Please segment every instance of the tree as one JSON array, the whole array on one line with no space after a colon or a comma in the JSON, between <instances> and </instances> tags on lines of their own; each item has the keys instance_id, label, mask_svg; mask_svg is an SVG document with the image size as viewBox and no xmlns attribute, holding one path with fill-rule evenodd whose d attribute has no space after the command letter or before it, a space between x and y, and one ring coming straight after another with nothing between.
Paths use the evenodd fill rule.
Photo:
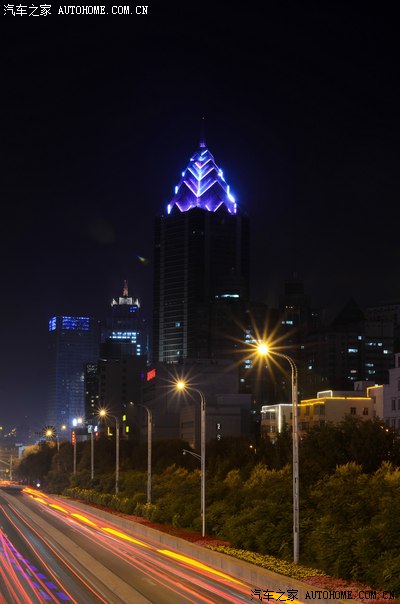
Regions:
<instances>
[{"instance_id":1,"label":"tree","mask_svg":"<svg viewBox=\"0 0 400 604\"><path fill-rule=\"evenodd\" d=\"M304 544L307 557L328 573L334 576L352 580L358 571L356 564L355 548L357 531L367 524L373 511L371 498L367 498L369 477L362 471L362 467L353 461L337 468L334 474L319 481L311 490L311 501L314 506L308 509L308 530L304 536Z\"/></svg>"},{"instance_id":2,"label":"tree","mask_svg":"<svg viewBox=\"0 0 400 604\"><path fill-rule=\"evenodd\" d=\"M362 466L365 472L372 473L378 470L383 462L388 461L399 463L397 439L396 434L393 430L387 427L385 423L377 418L369 420L363 420L349 415L337 426L341 433L346 455L348 460L353 460Z\"/></svg>"},{"instance_id":3,"label":"tree","mask_svg":"<svg viewBox=\"0 0 400 604\"><path fill-rule=\"evenodd\" d=\"M155 475L153 483L153 492L155 505L151 519L158 522L162 522L179 527L183 527L196 530L200 530L201 525L200 504L200 470L190 472L184 468L172 465L161 474Z\"/></svg>"},{"instance_id":4,"label":"tree","mask_svg":"<svg viewBox=\"0 0 400 604\"><path fill-rule=\"evenodd\" d=\"M388 590L400 591L400 524L398 520L398 511L400 507L400 468L396 467L389 463L384 462L379 470L371 477L368 492L368 497L373 500L373 512L369 522L361 528L357 535L355 554L360 566L360 577L372 585L381 586Z\"/></svg>"},{"instance_id":5,"label":"tree","mask_svg":"<svg viewBox=\"0 0 400 604\"><path fill-rule=\"evenodd\" d=\"M337 425L329 423L321 427L315 427L302 437L299 450L300 464L300 480L303 485L311 485L324 476L333 473L336 467L353 461L361 466L366 473L374 473L384 461L391 461L399 464L399 441L395 434L380 419L364 420L355 416L348 415Z\"/></svg>"},{"instance_id":6,"label":"tree","mask_svg":"<svg viewBox=\"0 0 400 604\"><path fill-rule=\"evenodd\" d=\"M18 478L25 481L29 484L34 485L39 483L43 484L47 475L51 468L53 456L56 454L56 447L54 443L49 443L45 442L26 449L22 459L16 469L15 473Z\"/></svg>"},{"instance_id":7,"label":"tree","mask_svg":"<svg viewBox=\"0 0 400 604\"><path fill-rule=\"evenodd\" d=\"M311 429L300 439L299 450L299 458L300 484L304 486L313 484L325 476L334 472L337 466L346 463L348 460L343 439L343 434L339 428L331 423L320 426L316 426Z\"/></svg>"},{"instance_id":8,"label":"tree","mask_svg":"<svg viewBox=\"0 0 400 604\"><path fill-rule=\"evenodd\" d=\"M229 471L235 469L240 468L243 475L249 475L252 469L257 462L258 455L255 451L253 442L247 437L225 437L220 440L214 439L207 443L207 454L206 459L207 469L207 473L212 475L216 478L223 480Z\"/></svg>"},{"instance_id":9,"label":"tree","mask_svg":"<svg viewBox=\"0 0 400 604\"><path fill-rule=\"evenodd\" d=\"M241 499L239 510L228 516L222 530L224 537L232 542L235 546L266 554L276 555L289 558L292 556L293 546L292 476L291 467L287 466L280 470L270 470L263 464L258 464L253 469L250 476L236 496Z\"/></svg>"}]
</instances>

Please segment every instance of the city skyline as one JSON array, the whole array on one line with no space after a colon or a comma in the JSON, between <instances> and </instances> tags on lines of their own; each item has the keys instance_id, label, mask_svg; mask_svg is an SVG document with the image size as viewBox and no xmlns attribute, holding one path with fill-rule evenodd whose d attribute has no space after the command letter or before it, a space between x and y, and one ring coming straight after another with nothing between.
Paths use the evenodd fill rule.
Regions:
<instances>
[{"instance_id":1,"label":"city skyline","mask_svg":"<svg viewBox=\"0 0 400 604\"><path fill-rule=\"evenodd\" d=\"M274 7L262 24L232 8L224 15L187 7L173 14L155 7L146 20L120 18L101 22L93 16L70 16L68 23L56 17L51 21L7 17L7 31L3 42L5 54L5 195L7 210L2 219L3 299L3 353L1 359L2 424L18 423L14 415L45 416L45 356L48 319L55 315L87 315L102 319L127 278L131 295L140 299L144 314L151 312L154 222L174 196L174 188L197 145L204 115L207 143L240 206L250 217L252 255L251 298L274 304L286 280L296 272L316 306L345 303L351 295L362 305L400 298L398 228L398 138L396 37L390 17L347 8L345 13L333 8L307 9L290 5L288 11ZM246 43L239 44L236 37L242 32ZM26 380L19 379L22 364Z\"/></svg>"}]
</instances>

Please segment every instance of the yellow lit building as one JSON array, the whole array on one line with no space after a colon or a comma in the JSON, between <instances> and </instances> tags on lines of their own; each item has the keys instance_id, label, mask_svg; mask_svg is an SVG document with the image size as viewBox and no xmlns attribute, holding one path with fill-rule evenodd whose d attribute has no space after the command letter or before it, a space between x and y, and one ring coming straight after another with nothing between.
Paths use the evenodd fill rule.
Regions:
<instances>
[{"instance_id":1,"label":"yellow lit building","mask_svg":"<svg viewBox=\"0 0 400 604\"><path fill-rule=\"evenodd\" d=\"M299 404L299 436L315 426L322 426L329 422L335 424L343 420L346 415L356 416L362 419L370 419L380 415L377 411L380 405L380 392L381 386L376 386L372 389L368 388L367 391L326 391L318 392L316 398L301 400ZM292 404L286 404L267 405L263 406L261 412L261 432L263 436L267 436L273 440L277 434L282 432L286 429L292 430Z\"/></svg>"},{"instance_id":2,"label":"yellow lit building","mask_svg":"<svg viewBox=\"0 0 400 604\"><path fill-rule=\"evenodd\" d=\"M302 400L299 406L299 433L304 432L315 426L321 426L328 422L336 424L343 420L346 415L357 416L363 419L371 419L374 415L374 399L369 396L359 396L352 392L348 393L340 392L336 392L331 390L317 393L317 398Z\"/></svg>"}]
</instances>

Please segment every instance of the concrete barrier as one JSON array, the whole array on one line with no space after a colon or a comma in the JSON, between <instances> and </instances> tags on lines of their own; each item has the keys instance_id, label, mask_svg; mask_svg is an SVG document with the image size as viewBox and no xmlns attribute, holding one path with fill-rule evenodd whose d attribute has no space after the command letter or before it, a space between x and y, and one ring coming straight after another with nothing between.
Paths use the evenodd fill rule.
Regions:
<instances>
[{"instance_id":1,"label":"concrete barrier","mask_svg":"<svg viewBox=\"0 0 400 604\"><path fill-rule=\"evenodd\" d=\"M73 503L81 509L94 514L128 531L133 532L136 537L147 539L156 545L165 547L183 555L190 557L219 571L229 575L249 585L249 601L268 601L266 597L260 598L256 595L251 599L251 590L261 590L261 597L266 591L284 592L280 601L290 601L287 593L297 592L294 598L306 603L332 604L333 602L347 604L361 604L350 598L342 598L343 590L337 590L319 589L301 581L262 568L255 565L193 543L134 521L91 506L73 499ZM59 497L63 499L71 499Z\"/></svg>"}]
</instances>

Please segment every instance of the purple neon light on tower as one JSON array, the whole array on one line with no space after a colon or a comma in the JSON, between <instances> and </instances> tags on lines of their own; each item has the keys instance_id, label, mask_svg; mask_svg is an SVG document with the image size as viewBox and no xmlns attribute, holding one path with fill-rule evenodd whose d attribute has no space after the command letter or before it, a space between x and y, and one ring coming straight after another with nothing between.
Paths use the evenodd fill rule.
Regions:
<instances>
[{"instance_id":1,"label":"purple neon light on tower","mask_svg":"<svg viewBox=\"0 0 400 604\"><path fill-rule=\"evenodd\" d=\"M216 164L213 156L206 147L204 137L200 141L199 149L191 158L186 170L182 173L182 177L179 183L175 188L175 195L166 208L169 215L175 205L181 212L185 212L195 207L212 212L215 212L223 203L230 214L237 214L237 206L234 197L230 194L229 186L224 179L222 171Z\"/></svg>"}]
</instances>

